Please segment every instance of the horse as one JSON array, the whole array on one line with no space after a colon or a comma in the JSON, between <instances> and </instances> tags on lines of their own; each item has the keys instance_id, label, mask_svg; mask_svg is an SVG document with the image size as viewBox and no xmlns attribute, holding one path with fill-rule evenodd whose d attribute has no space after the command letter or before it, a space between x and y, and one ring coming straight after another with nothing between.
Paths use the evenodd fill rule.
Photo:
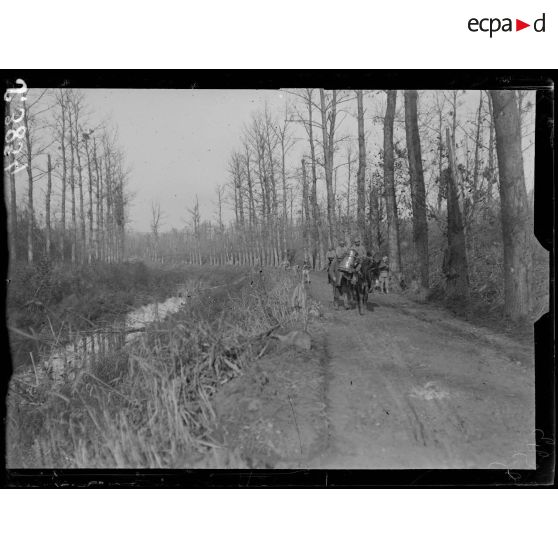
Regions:
<instances>
[{"instance_id":1,"label":"horse","mask_svg":"<svg viewBox=\"0 0 558 558\"><path fill-rule=\"evenodd\" d=\"M361 266L362 282L362 292L363 300L366 306L368 299L368 294L375 289L373 288L378 285L379 275L379 262L369 257L367 257L362 260Z\"/></svg>"},{"instance_id":2,"label":"horse","mask_svg":"<svg viewBox=\"0 0 558 558\"><path fill-rule=\"evenodd\" d=\"M335 272L335 283L333 284L334 306L338 309L340 295L343 299L344 308L349 310L351 301L355 299L358 309L360 315L364 314L365 299L364 294L366 288L363 276L360 270L351 272L347 272L336 267Z\"/></svg>"}]
</instances>

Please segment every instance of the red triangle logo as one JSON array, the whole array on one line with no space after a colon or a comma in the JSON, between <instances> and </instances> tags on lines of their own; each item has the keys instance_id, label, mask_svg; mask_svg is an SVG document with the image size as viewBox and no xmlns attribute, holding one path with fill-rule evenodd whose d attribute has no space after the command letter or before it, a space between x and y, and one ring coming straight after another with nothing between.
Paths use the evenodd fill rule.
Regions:
<instances>
[{"instance_id":1,"label":"red triangle logo","mask_svg":"<svg viewBox=\"0 0 558 558\"><path fill-rule=\"evenodd\" d=\"M530 26L531 25L522 21L523 20L516 19L516 31L519 31L526 28Z\"/></svg>"}]
</instances>

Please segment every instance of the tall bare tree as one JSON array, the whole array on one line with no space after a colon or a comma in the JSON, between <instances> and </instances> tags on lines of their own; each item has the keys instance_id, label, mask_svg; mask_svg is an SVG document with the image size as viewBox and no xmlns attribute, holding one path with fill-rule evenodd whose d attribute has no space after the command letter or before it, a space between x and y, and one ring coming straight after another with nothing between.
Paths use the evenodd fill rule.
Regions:
<instances>
[{"instance_id":1,"label":"tall bare tree","mask_svg":"<svg viewBox=\"0 0 558 558\"><path fill-rule=\"evenodd\" d=\"M91 162L91 157L89 147L89 142L93 129L83 132L83 139L86 151L88 175L88 184L89 202L87 215L89 224L88 249L88 261L91 262L93 257L94 247L93 220L93 178Z\"/></svg>"},{"instance_id":2,"label":"tall bare tree","mask_svg":"<svg viewBox=\"0 0 558 558\"><path fill-rule=\"evenodd\" d=\"M345 230L346 235L351 235L351 189L352 167L353 157L352 148L352 144L348 142L346 151L347 161L347 184L346 203ZM342 224L341 219L341 204L339 204L339 220L337 233L340 237L343 233L340 229ZM335 170L335 177L337 173L337 167Z\"/></svg>"},{"instance_id":3,"label":"tall bare tree","mask_svg":"<svg viewBox=\"0 0 558 558\"><path fill-rule=\"evenodd\" d=\"M15 173L8 167L10 167L13 162L15 155L5 152L5 160L6 164L4 166L9 168L8 172L10 187L10 200L9 223L10 230L9 241L10 261L14 264L17 260L17 233L18 229L17 214L17 201L16 196ZM13 122L15 110L17 110L14 107L15 103L5 103L5 119L12 119L11 128L13 130L15 125Z\"/></svg>"},{"instance_id":4,"label":"tall bare tree","mask_svg":"<svg viewBox=\"0 0 558 558\"><path fill-rule=\"evenodd\" d=\"M327 214L328 236L328 244L332 246L334 237L335 223L335 197L333 191L333 168L334 146L334 139L337 111L337 91L333 89L330 102L326 102L326 97L324 89L320 89L320 109L322 128L322 140L324 163L324 167L327 195Z\"/></svg>"},{"instance_id":5,"label":"tall bare tree","mask_svg":"<svg viewBox=\"0 0 558 558\"><path fill-rule=\"evenodd\" d=\"M438 183L437 202L437 209L438 215L441 211L442 202L446 195L444 188L443 180L444 152L443 126L444 118L444 109L445 99L441 96L439 91L436 91L435 96L436 107L438 120L437 121L438 126L437 130L438 134L437 140L438 154L438 174L437 179Z\"/></svg>"},{"instance_id":6,"label":"tall bare tree","mask_svg":"<svg viewBox=\"0 0 558 558\"><path fill-rule=\"evenodd\" d=\"M152 201L151 206L151 220L150 225L152 237L152 258L155 262L160 258L161 254L159 252L160 249L159 244L159 233L161 218L161 212L160 203Z\"/></svg>"},{"instance_id":7,"label":"tall bare tree","mask_svg":"<svg viewBox=\"0 0 558 558\"><path fill-rule=\"evenodd\" d=\"M202 264L201 245L201 216L200 214L198 197L196 194L194 206L192 209L188 209L192 219L192 227L194 232L196 257L196 263L200 265Z\"/></svg>"},{"instance_id":8,"label":"tall bare tree","mask_svg":"<svg viewBox=\"0 0 558 558\"><path fill-rule=\"evenodd\" d=\"M367 228L367 249L372 250L375 244L375 250L379 253L382 246L383 240L381 224L382 218L382 213L381 196L379 191L379 181L382 179L376 171L374 174L370 173L369 182L369 225Z\"/></svg>"},{"instance_id":9,"label":"tall bare tree","mask_svg":"<svg viewBox=\"0 0 558 558\"><path fill-rule=\"evenodd\" d=\"M97 156L97 151L96 138L94 138L93 156L95 165L96 189L96 251L96 258L102 261L104 260L104 230L103 207L102 169L102 163L101 158Z\"/></svg>"},{"instance_id":10,"label":"tall bare tree","mask_svg":"<svg viewBox=\"0 0 558 558\"><path fill-rule=\"evenodd\" d=\"M311 173L312 178L311 185L311 197L313 241L313 248L312 259L314 270L322 266L322 255L324 251L321 229L321 217L317 195L317 172L315 148L313 114L313 89L306 89L306 101L308 112L308 119L306 128L308 134L310 151Z\"/></svg>"},{"instance_id":11,"label":"tall bare tree","mask_svg":"<svg viewBox=\"0 0 558 558\"><path fill-rule=\"evenodd\" d=\"M29 264L33 262L34 252L33 233L35 217L34 215L33 194L33 186L34 182L33 177L33 156L31 134L29 112L25 99L23 102L25 133L27 174L28 180L28 194L27 217L27 256Z\"/></svg>"},{"instance_id":12,"label":"tall bare tree","mask_svg":"<svg viewBox=\"0 0 558 558\"><path fill-rule=\"evenodd\" d=\"M397 289L399 285L401 277L401 266L400 247L398 215L395 191L394 168L394 156L393 133L396 104L397 91L391 90L387 92L387 103L384 124L384 190L386 209L388 235L389 257L391 273L396 280L392 288Z\"/></svg>"},{"instance_id":13,"label":"tall bare tree","mask_svg":"<svg viewBox=\"0 0 558 558\"><path fill-rule=\"evenodd\" d=\"M255 205L255 201L253 183L251 169L251 158L250 145L248 140L245 140L244 147L244 157L243 161L244 165L244 172L246 176L248 195L249 221L249 228L251 232L257 220Z\"/></svg>"},{"instance_id":14,"label":"tall bare tree","mask_svg":"<svg viewBox=\"0 0 558 558\"><path fill-rule=\"evenodd\" d=\"M61 217L61 225L60 248L61 259L65 260L66 221L66 200L67 178L67 160L66 143L67 101L67 96L65 91L61 89L55 93L56 104L60 107L59 134L58 132L62 162Z\"/></svg>"},{"instance_id":15,"label":"tall bare tree","mask_svg":"<svg viewBox=\"0 0 558 558\"><path fill-rule=\"evenodd\" d=\"M103 138L104 148L104 165L105 172L104 177L105 199L106 204L105 209L105 228L106 250L106 261L111 262L115 261L115 237L114 214L114 200L113 155L109 137L106 132Z\"/></svg>"},{"instance_id":16,"label":"tall bare tree","mask_svg":"<svg viewBox=\"0 0 558 558\"><path fill-rule=\"evenodd\" d=\"M46 206L45 211L46 228L45 232L46 250L46 257L50 259L51 251L51 204L52 182L52 172L51 157L50 152L47 156L47 189L45 201Z\"/></svg>"},{"instance_id":17,"label":"tall bare tree","mask_svg":"<svg viewBox=\"0 0 558 558\"><path fill-rule=\"evenodd\" d=\"M273 218L272 222L273 254L273 260L275 265L279 264L280 260L280 252L282 251L281 242L281 238L279 222L279 211L278 192L276 178L275 155L275 150L277 146L277 139L274 133L274 123L267 106L264 112L264 122L265 142L267 150L267 158L269 182L271 188L272 212Z\"/></svg>"},{"instance_id":18,"label":"tall bare tree","mask_svg":"<svg viewBox=\"0 0 558 558\"><path fill-rule=\"evenodd\" d=\"M520 116L514 92L509 90L491 90L490 94L492 98L499 174L499 187L501 203L501 213L504 254L504 313L513 320L525 318L530 310L531 304L532 267L531 244L531 222L525 184L521 139Z\"/></svg>"},{"instance_id":19,"label":"tall bare tree","mask_svg":"<svg viewBox=\"0 0 558 558\"><path fill-rule=\"evenodd\" d=\"M357 179L357 220L359 233L364 242L366 241L367 233L366 235L365 202L365 185L366 163L366 153L364 127L363 90L357 90L357 111L358 131L359 161Z\"/></svg>"},{"instance_id":20,"label":"tall bare tree","mask_svg":"<svg viewBox=\"0 0 558 558\"><path fill-rule=\"evenodd\" d=\"M302 157L301 166L302 173L301 177L302 183L302 207L301 216L303 232L303 236L304 252L305 258L309 256L310 249L309 226L311 215L309 201L310 196L309 191L306 164L306 160Z\"/></svg>"},{"instance_id":21,"label":"tall bare tree","mask_svg":"<svg viewBox=\"0 0 558 558\"><path fill-rule=\"evenodd\" d=\"M448 168L446 173L440 178L446 182L447 200L447 234L448 244L444 259L443 270L446 277L446 288L448 297L467 300L469 296L469 290L468 267L463 220L459 203L457 171L455 148L450 130L446 127L446 137L448 156Z\"/></svg>"},{"instance_id":22,"label":"tall bare tree","mask_svg":"<svg viewBox=\"0 0 558 558\"><path fill-rule=\"evenodd\" d=\"M480 194L479 178L481 161L480 160L480 154L482 141L482 112L483 98L482 91L479 91L479 104L477 112L476 130L475 137L474 163L473 174L473 183L472 187L473 191L472 208L472 213L473 215L479 202Z\"/></svg>"},{"instance_id":23,"label":"tall bare tree","mask_svg":"<svg viewBox=\"0 0 558 558\"><path fill-rule=\"evenodd\" d=\"M83 169L81 161L81 149L80 124L79 120L82 111L83 101L83 92L72 90L70 94L71 101L71 105L73 112L73 121L74 129L72 135L75 144L74 149L77 162L77 166L79 189L80 224L81 241L80 244L80 257L81 261L85 261L86 251L86 219L84 207L83 184Z\"/></svg>"},{"instance_id":24,"label":"tall bare tree","mask_svg":"<svg viewBox=\"0 0 558 558\"><path fill-rule=\"evenodd\" d=\"M487 181L487 201L491 204L493 197L493 189L496 181L495 176L495 159L494 155L495 149L495 131L494 124L493 103L490 95L487 95L487 101L489 112L489 120L490 124L489 133L488 156Z\"/></svg>"},{"instance_id":25,"label":"tall bare tree","mask_svg":"<svg viewBox=\"0 0 558 558\"><path fill-rule=\"evenodd\" d=\"M71 260L74 264L77 260L77 234L76 211L75 186L75 159L74 152L75 154L74 137L72 119L72 111L68 110L70 154L70 178L71 200L71 216L72 220L71 243ZM70 99L69 92L66 90L66 98L68 109L70 106Z\"/></svg>"},{"instance_id":26,"label":"tall bare tree","mask_svg":"<svg viewBox=\"0 0 558 558\"><path fill-rule=\"evenodd\" d=\"M428 288L429 282L428 241L428 230L426 212L426 198L419 131L418 126L417 103L418 94L416 90L405 90L405 111L406 135L410 177L412 208L413 234L414 245L420 272L420 280L423 287Z\"/></svg>"},{"instance_id":27,"label":"tall bare tree","mask_svg":"<svg viewBox=\"0 0 558 558\"><path fill-rule=\"evenodd\" d=\"M286 104L283 123L274 125L274 129L277 136L280 148L281 163L280 167L281 171L282 193L282 227L281 234L282 250L286 256L287 242L287 225L288 221L287 204L288 199L287 188L287 173L286 158L294 143L289 131L288 108Z\"/></svg>"},{"instance_id":28,"label":"tall bare tree","mask_svg":"<svg viewBox=\"0 0 558 558\"><path fill-rule=\"evenodd\" d=\"M242 181L242 158L240 154L236 152L231 155L231 160L229 166L229 171L231 175L233 186L235 190L235 202L236 204L235 211L238 217L238 225L242 230L244 227L244 205Z\"/></svg>"},{"instance_id":29,"label":"tall bare tree","mask_svg":"<svg viewBox=\"0 0 558 558\"><path fill-rule=\"evenodd\" d=\"M319 205L317 187L317 170L316 139L314 135L314 131L315 127L320 127L320 124L314 120L314 110L321 113L321 105L316 104L314 100L314 95L315 89L311 88L307 88L301 91L292 91L293 95L297 96L303 100L303 111L295 109L297 117L296 121L301 123L304 127L308 137L310 152L310 159L311 181L308 194L311 214L308 221L310 242L311 246L310 251L310 258L314 269L321 268L325 255L324 242L321 219L321 213Z\"/></svg>"}]
</instances>

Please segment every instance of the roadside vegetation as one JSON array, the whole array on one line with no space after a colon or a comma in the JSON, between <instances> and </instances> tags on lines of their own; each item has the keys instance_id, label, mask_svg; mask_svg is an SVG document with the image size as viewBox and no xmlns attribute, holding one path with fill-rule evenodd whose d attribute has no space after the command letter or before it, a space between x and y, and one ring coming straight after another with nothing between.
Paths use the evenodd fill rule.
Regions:
<instances>
[{"instance_id":1,"label":"roadside vegetation","mask_svg":"<svg viewBox=\"0 0 558 558\"><path fill-rule=\"evenodd\" d=\"M60 342L74 333L103 324L109 324L133 308L149 303L162 300L177 293L177 285L188 279L197 279L211 286L213 273L209 270L193 266L147 266L143 262L112 264L99 263L74 267L66 265L55 265L45 261L38 267L19 263L11 273L7 299L7 314L14 367L24 361L34 346L33 337L45 342L54 337Z\"/></svg>"},{"instance_id":2,"label":"roadside vegetation","mask_svg":"<svg viewBox=\"0 0 558 558\"><path fill-rule=\"evenodd\" d=\"M68 380L57 386L48 376L40 378L37 386L13 377L8 403L8 467L191 467L220 446L211 436L216 427L216 417L212 400L217 391L257 359L269 339L266 334L278 326L303 327L307 320L306 312L293 309L288 302L299 279L296 274L287 272L253 272L241 282L232 282L224 269L211 272L229 287L195 293L180 310L160 322L153 322L140 337L97 360L90 370L67 368Z\"/></svg>"}]
</instances>

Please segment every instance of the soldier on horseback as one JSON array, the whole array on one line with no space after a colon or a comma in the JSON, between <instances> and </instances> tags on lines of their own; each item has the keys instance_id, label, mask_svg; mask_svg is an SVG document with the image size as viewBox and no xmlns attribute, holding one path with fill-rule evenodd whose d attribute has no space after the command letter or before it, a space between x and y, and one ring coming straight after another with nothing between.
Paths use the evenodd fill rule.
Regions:
<instances>
[{"instance_id":1,"label":"soldier on horseback","mask_svg":"<svg viewBox=\"0 0 558 558\"><path fill-rule=\"evenodd\" d=\"M337 261L335 276L334 293L334 304L336 308L338 307L339 295L343 293L345 309L349 308L349 301L351 297L355 297L359 307L359 312L362 312L360 287L361 279L360 271L363 261L366 256L366 252L364 248L361 244L360 238L355 238L352 243L351 248L347 251L341 242L336 251Z\"/></svg>"},{"instance_id":2,"label":"soldier on horseback","mask_svg":"<svg viewBox=\"0 0 558 558\"><path fill-rule=\"evenodd\" d=\"M358 255L358 259L361 260L368 256L365 247L361 244L361 240L360 237L355 237L352 244L350 249L355 251Z\"/></svg>"},{"instance_id":3,"label":"soldier on horseback","mask_svg":"<svg viewBox=\"0 0 558 558\"><path fill-rule=\"evenodd\" d=\"M347 252L346 242L344 239L340 239L338 245L335 250L335 255L337 259L337 263L338 263L344 258L348 251Z\"/></svg>"}]
</instances>

